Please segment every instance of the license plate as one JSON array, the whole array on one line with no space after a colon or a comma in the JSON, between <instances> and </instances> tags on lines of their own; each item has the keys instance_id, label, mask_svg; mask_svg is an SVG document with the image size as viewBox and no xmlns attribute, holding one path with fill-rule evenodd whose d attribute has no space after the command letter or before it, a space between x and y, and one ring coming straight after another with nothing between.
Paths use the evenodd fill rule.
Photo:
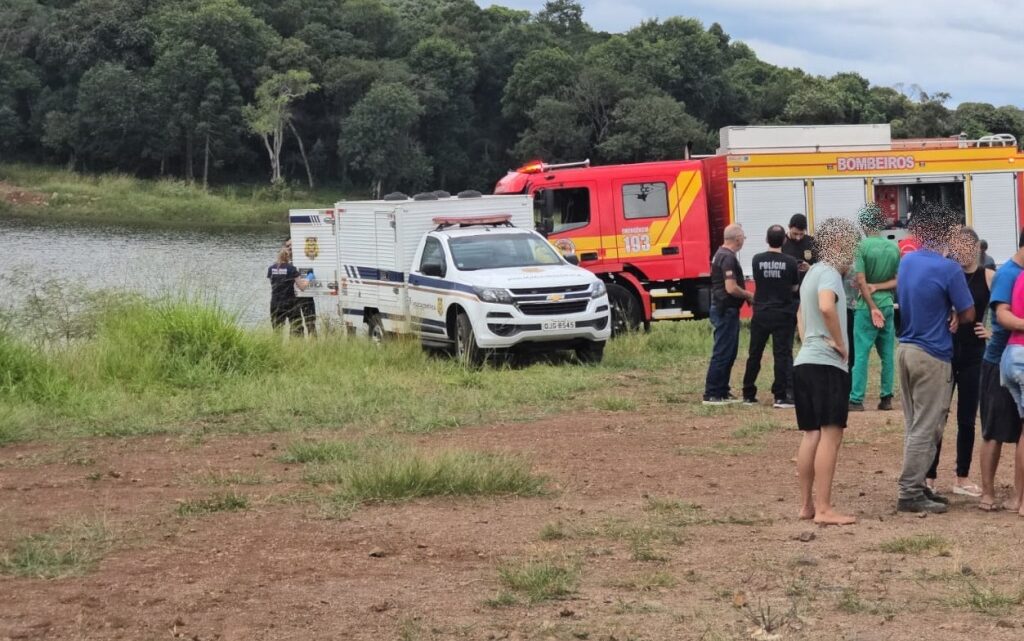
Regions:
<instances>
[{"instance_id":1,"label":"license plate","mask_svg":"<svg viewBox=\"0 0 1024 641\"><path fill-rule=\"evenodd\" d=\"M542 330L557 330L576 329L576 321L566 320L551 320L542 322Z\"/></svg>"}]
</instances>

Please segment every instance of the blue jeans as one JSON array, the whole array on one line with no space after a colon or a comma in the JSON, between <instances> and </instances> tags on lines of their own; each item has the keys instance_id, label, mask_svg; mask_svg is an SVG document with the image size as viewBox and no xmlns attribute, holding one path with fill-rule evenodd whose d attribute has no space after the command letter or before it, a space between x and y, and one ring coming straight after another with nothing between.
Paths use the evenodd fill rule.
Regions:
<instances>
[{"instance_id":1,"label":"blue jeans","mask_svg":"<svg viewBox=\"0 0 1024 641\"><path fill-rule=\"evenodd\" d=\"M738 353L740 323L739 318L739 309L734 307L720 309L712 305L710 312L710 321L713 328L713 348L706 379L704 398L726 398L730 393L730 377L732 368Z\"/></svg>"}]
</instances>

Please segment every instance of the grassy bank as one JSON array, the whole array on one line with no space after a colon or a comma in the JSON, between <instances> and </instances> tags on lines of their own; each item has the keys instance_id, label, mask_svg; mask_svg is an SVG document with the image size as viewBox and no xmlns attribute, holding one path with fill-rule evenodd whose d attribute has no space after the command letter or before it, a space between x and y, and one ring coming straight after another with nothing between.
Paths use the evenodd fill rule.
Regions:
<instances>
[{"instance_id":1,"label":"grassy bank","mask_svg":"<svg viewBox=\"0 0 1024 641\"><path fill-rule=\"evenodd\" d=\"M102 435L191 434L329 429L362 433L421 432L506 420L519 420L585 407L624 412L649 398L609 408L601 404L624 378L643 379L645 396L671 402L698 398L702 368L679 366L704 360L709 350L709 331L706 323L660 324L653 332L613 342L601 367L586 367L571 363L539 363L525 368L491 367L471 372L446 359L425 354L414 341L397 341L380 348L339 334L300 340L263 330L242 330L228 312L185 300L126 300L83 312L86 318L73 340L58 342L0 333L0 442Z\"/></svg>"},{"instance_id":2,"label":"grassy bank","mask_svg":"<svg viewBox=\"0 0 1024 641\"><path fill-rule=\"evenodd\" d=\"M121 174L86 175L47 166L2 163L0 167L0 216L5 216L115 224L179 225L287 225L286 213L289 208L326 207L343 197L337 190L321 189L312 192L295 188L272 189L269 185L249 185L203 188L178 180L144 180Z\"/></svg>"}]
</instances>

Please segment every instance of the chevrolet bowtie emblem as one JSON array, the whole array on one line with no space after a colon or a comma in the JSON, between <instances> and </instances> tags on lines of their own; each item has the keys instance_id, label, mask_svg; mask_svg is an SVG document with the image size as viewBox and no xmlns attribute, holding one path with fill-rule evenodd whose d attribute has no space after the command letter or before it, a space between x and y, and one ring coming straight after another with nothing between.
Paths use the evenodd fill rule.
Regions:
<instances>
[{"instance_id":1,"label":"chevrolet bowtie emblem","mask_svg":"<svg viewBox=\"0 0 1024 641\"><path fill-rule=\"evenodd\" d=\"M564 296L561 294L552 294L547 297L547 301L553 302L557 302L563 300Z\"/></svg>"}]
</instances>

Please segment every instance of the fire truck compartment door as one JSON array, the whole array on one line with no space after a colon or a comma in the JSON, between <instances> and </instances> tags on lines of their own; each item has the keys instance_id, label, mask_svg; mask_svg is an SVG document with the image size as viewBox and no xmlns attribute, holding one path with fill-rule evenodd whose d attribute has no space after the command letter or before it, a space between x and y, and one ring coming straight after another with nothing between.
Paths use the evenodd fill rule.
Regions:
<instances>
[{"instance_id":1,"label":"fire truck compartment door","mask_svg":"<svg viewBox=\"0 0 1024 641\"><path fill-rule=\"evenodd\" d=\"M739 256L744 274L747 278L752 278L751 261L754 255L767 250L766 236L767 228L774 224L779 224L786 227L791 216L796 213L807 214L807 207L805 183L803 179L773 180L739 181L733 183L734 222L742 224L747 239Z\"/></svg>"},{"instance_id":2,"label":"fire truck compartment door","mask_svg":"<svg viewBox=\"0 0 1024 641\"><path fill-rule=\"evenodd\" d=\"M857 222L857 212L866 203L865 181L862 177L852 178L817 179L813 183L814 219L811 224L812 229L826 219L835 217L847 219Z\"/></svg>"},{"instance_id":3,"label":"fire truck compartment door","mask_svg":"<svg viewBox=\"0 0 1024 641\"><path fill-rule=\"evenodd\" d=\"M1018 231L1017 221L1018 219L1016 193L1015 173L974 174L971 179L971 200L973 227L981 239L987 240L989 247L988 252L999 265L1010 259L1017 249Z\"/></svg>"}]
</instances>

